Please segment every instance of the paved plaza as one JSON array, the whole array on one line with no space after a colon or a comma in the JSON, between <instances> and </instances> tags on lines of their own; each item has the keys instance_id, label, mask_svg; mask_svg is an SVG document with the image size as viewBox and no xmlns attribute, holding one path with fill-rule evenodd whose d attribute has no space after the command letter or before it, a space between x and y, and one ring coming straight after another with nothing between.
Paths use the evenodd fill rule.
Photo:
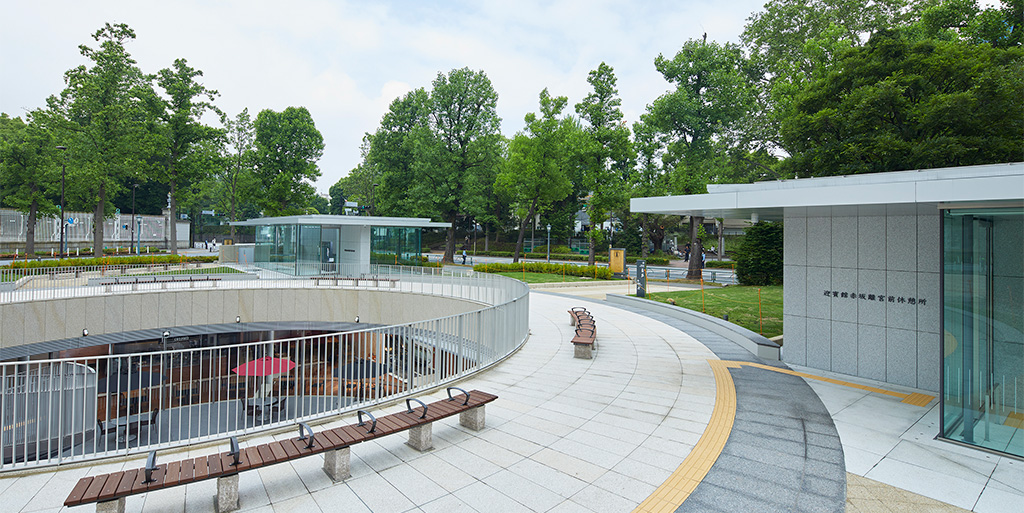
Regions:
<instances>
[{"instance_id":1,"label":"paved plaza","mask_svg":"<svg viewBox=\"0 0 1024 513\"><path fill-rule=\"evenodd\" d=\"M434 449L421 453L407 446L401 433L352 447L352 478L335 484L322 472L323 456L313 456L239 474L241 511L267 512L364 511L380 512L657 511L957 511L961 508L983 512L1018 511L1024 499L1024 462L932 440L938 420L937 402L922 392L763 361L716 335L679 320L604 303L596 297L573 297L569 288L555 293L531 293L531 336L521 350L491 368L456 385L499 395L486 409L486 430L469 431L450 418L433 426ZM144 466L143 457L0 476L0 512L91 511L93 507L62 508L62 503L79 477ZM127 511L167 512L212 511L216 482L212 480L127 498ZM598 320L598 345L593 360L574 359L568 308L585 305ZM159 454L159 462L225 451L225 446L209 446ZM313 428L335 427L355 422L352 415ZM244 440L244 447L266 442L269 435ZM293 429L274 435L280 439L296 436ZM381 413L400 411L404 405L393 405ZM429 400L445 397L439 390Z\"/></svg>"}]
</instances>

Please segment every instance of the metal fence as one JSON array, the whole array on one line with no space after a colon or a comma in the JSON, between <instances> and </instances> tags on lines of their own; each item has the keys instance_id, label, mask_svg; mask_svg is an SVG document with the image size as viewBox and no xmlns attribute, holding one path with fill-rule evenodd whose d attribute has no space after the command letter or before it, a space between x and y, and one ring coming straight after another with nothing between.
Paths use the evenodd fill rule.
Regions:
<instances>
[{"instance_id":1,"label":"metal fence","mask_svg":"<svg viewBox=\"0 0 1024 513\"><path fill-rule=\"evenodd\" d=\"M454 274L435 268L372 266L370 272L353 275L338 273L326 279L299 278L253 269L260 279L218 282L217 287L364 287L474 300L486 306L473 312L400 325L288 339L140 353L0 363L0 419L2 423L0 471L27 468L143 452L261 431L301 421L326 417L410 395L458 379L489 366L521 346L528 333L528 287L514 280L487 274ZM88 275L97 269L65 270L34 270L33 276L82 273L76 285L50 289L44 299L71 297L85 289L88 294L126 293L120 285L88 284ZM131 276L138 267L118 270Z\"/></svg>"},{"instance_id":2,"label":"metal fence","mask_svg":"<svg viewBox=\"0 0 1024 513\"><path fill-rule=\"evenodd\" d=\"M134 228L131 213L119 213L103 220L104 244L109 247L129 247L133 236L144 245L151 244L163 245L169 237L169 230L166 216L137 215ZM15 210L0 209L0 243L18 247L23 251L28 231L28 215ZM64 218L74 220L66 223L65 236L69 248L92 245L94 218L92 213L75 212L67 211ZM37 217L35 224L35 243L41 246L60 242L60 216L41 216ZM189 240L189 223L178 221L177 234L179 242Z\"/></svg>"}]
</instances>

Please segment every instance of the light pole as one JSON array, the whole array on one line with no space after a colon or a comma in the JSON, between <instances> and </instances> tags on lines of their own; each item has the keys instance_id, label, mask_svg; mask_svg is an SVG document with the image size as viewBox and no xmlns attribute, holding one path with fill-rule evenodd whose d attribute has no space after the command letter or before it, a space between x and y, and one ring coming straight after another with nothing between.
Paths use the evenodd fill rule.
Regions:
<instances>
[{"instance_id":1,"label":"light pole","mask_svg":"<svg viewBox=\"0 0 1024 513\"><path fill-rule=\"evenodd\" d=\"M65 227L65 216L64 212L65 194L65 183L66 161L66 153L67 147L63 146L57 146L55 149L62 150L63 154L62 165L61 194L60 210L61 214L60 243L60 253L62 258L66 252Z\"/></svg>"},{"instance_id":2,"label":"light pole","mask_svg":"<svg viewBox=\"0 0 1024 513\"><path fill-rule=\"evenodd\" d=\"M134 183L132 191L133 192L132 201L132 213L131 232L130 254L131 252L131 246L135 246L135 222L136 211L135 206L136 204L135 199L136 195L136 191L139 185L138 183ZM135 253L138 254L138 249L136 245L136 249Z\"/></svg>"},{"instance_id":3,"label":"light pole","mask_svg":"<svg viewBox=\"0 0 1024 513\"><path fill-rule=\"evenodd\" d=\"M550 237L551 225L547 223L546 229L547 227L547 262L550 263Z\"/></svg>"}]
</instances>

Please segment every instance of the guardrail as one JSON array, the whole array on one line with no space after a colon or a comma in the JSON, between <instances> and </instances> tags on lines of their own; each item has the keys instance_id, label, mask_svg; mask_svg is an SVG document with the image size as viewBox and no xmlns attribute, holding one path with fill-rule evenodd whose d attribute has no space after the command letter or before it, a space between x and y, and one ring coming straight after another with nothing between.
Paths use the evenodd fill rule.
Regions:
<instances>
[{"instance_id":1,"label":"guardrail","mask_svg":"<svg viewBox=\"0 0 1024 513\"><path fill-rule=\"evenodd\" d=\"M487 305L477 311L406 324L270 341L244 341L244 333L222 345L160 350L173 341L150 341L155 350L97 356L0 363L0 472L136 453L250 433L350 411L411 395L458 379L492 365L521 346L528 333L528 287L515 280L481 273L458 275L435 268L372 266L369 274L401 285L396 287L355 286L472 300ZM260 279L214 282L217 287L248 288L334 287L326 282L249 267ZM76 276L78 286L52 287L39 300L87 294L132 294L150 284L89 285L87 276ZM33 270L32 279L49 279L46 270ZM50 271L74 276L77 270ZM80 273L93 273L96 269L81 269ZM337 287L352 288L343 281Z\"/></svg>"}]
</instances>

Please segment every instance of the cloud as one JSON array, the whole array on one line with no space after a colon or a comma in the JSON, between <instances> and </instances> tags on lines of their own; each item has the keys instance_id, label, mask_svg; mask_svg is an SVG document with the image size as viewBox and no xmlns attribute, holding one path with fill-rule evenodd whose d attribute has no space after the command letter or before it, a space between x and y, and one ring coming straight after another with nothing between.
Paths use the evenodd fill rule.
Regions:
<instances>
[{"instance_id":1,"label":"cloud","mask_svg":"<svg viewBox=\"0 0 1024 513\"><path fill-rule=\"evenodd\" d=\"M608 0L415 2L403 1L362 2L325 0L300 0L295 2L178 0L172 3L119 0L84 2L66 0L48 2L15 2L5 7L5 18L11 21L0 34L0 71L6 79L0 85L0 111L15 115L43 106L47 96L61 92L64 71L87 62L78 54L78 44L93 44L90 35L106 22L127 22L139 37L127 47L144 71L154 73L182 56L204 73L203 84L222 93L216 103L231 116L247 107L252 115L267 107L278 111L289 106L307 106L324 137L326 148L320 164L323 174L316 187L323 192L358 163L362 135L375 130L392 100L418 87L428 87L437 74L464 66L486 72L498 93L503 132L510 136L522 128L525 113L537 110L537 95L546 86L553 94L569 96L569 110L590 91L586 74L604 60L615 69L627 121L636 121L646 106L668 87L652 65L659 52L671 56L686 40L708 34L709 39L736 41L746 19L764 0L743 0L727 5L707 0L667 0L627 3Z\"/></svg>"}]
</instances>

